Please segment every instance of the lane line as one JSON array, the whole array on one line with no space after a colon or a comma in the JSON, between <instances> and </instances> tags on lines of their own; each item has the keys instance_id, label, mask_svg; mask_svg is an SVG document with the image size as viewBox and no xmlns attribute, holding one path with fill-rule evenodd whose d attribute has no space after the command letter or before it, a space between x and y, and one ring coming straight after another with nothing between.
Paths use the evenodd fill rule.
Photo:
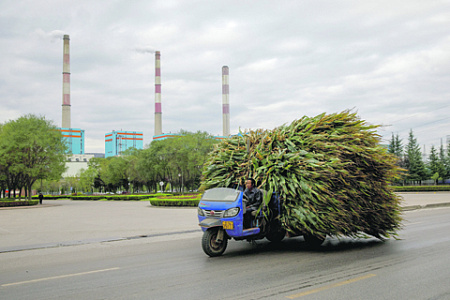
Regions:
<instances>
[{"instance_id":1,"label":"lane line","mask_svg":"<svg viewBox=\"0 0 450 300\"><path fill-rule=\"evenodd\" d=\"M288 296L286 296L286 298L291 299L293 299L301 297L315 293L329 289L337 287L356 282L362 280L370 278L376 276L376 274L369 274L367 275L347 280L330 285L322 287L308 291Z\"/></svg>"},{"instance_id":2,"label":"lane line","mask_svg":"<svg viewBox=\"0 0 450 300\"><path fill-rule=\"evenodd\" d=\"M91 271L79 273L69 274L57 276L42 278L31 280L18 282L5 284L0 285L2 287L12 286L17 285L40 282L45 281L59 279L67 278L71 277L78 276L93 274L103 272L111 271L121 269L118 267L114 267L116 268L113 268L98 270Z\"/></svg>"}]
</instances>

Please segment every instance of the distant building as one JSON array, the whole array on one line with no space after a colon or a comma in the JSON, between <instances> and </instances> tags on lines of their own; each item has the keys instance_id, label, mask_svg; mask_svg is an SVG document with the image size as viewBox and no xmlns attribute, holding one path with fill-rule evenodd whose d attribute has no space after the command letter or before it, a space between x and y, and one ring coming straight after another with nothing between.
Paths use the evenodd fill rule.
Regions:
<instances>
[{"instance_id":1,"label":"distant building","mask_svg":"<svg viewBox=\"0 0 450 300\"><path fill-rule=\"evenodd\" d=\"M130 148L143 149L143 132L129 131L112 131L112 132L105 134L105 157L115 156L120 155L126 150Z\"/></svg>"},{"instance_id":2,"label":"distant building","mask_svg":"<svg viewBox=\"0 0 450 300\"><path fill-rule=\"evenodd\" d=\"M63 173L62 177L66 178L67 177L73 177L79 175L79 174L82 169L86 169L88 168L87 164L90 159L94 157L94 155L82 154L74 154L76 155L71 155L67 156L67 160L66 164L67 170Z\"/></svg>"},{"instance_id":3,"label":"distant building","mask_svg":"<svg viewBox=\"0 0 450 300\"><path fill-rule=\"evenodd\" d=\"M64 138L68 147L67 153L70 154L84 154L85 148L85 131L81 129L75 128L59 128L59 129L63 135Z\"/></svg>"},{"instance_id":4,"label":"distant building","mask_svg":"<svg viewBox=\"0 0 450 300\"><path fill-rule=\"evenodd\" d=\"M178 137L182 136L182 134L176 133L169 133L165 134L157 135L153 136L153 140L164 140L170 138Z\"/></svg>"},{"instance_id":5,"label":"distant building","mask_svg":"<svg viewBox=\"0 0 450 300\"><path fill-rule=\"evenodd\" d=\"M153 136L153 141L159 140L163 140L176 137L180 137L184 134L178 133L169 133L165 134L157 135ZM222 136L215 136L212 138L219 140L221 140L229 138L230 137Z\"/></svg>"},{"instance_id":6,"label":"distant building","mask_svg":"<svg viewBox=\"0 0 450 300\"><path fill-rule=\"evenodd\" d=\"M102 153L87 153L85 154L80 154L68 155L67 158L66 166L67 168L65 172L64 172L62 176L63 178L70 177L74 177L79 175L82 169L87 170L88 168L88 164L89 160L95 157L96 158L103 158L106 156Z\"/></svg>"}]
</instances>

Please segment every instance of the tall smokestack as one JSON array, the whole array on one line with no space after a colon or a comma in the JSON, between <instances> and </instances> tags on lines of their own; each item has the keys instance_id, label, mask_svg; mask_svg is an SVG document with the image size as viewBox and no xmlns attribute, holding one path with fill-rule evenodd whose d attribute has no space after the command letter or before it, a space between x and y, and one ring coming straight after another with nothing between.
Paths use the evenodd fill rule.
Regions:
<instances>
[{"instance_id":1,"label":"tall smokestack","mask_svg":"<svg viewBox=\"0 0 450 300\"><path fill-rule=\"evenodd\" d=\"M71 115L70 111L71 107L70 100L70 56L69 39L69 35L64 35L63 39L64 43L63 50L63 89L62 112L62 128L71 128Z\"/></svg>"},{"instance_id":2,"label":"tall smokestack","mask_svg":"<svg viewBox=\"0 0 450 300\"><path fill-rule=\"evenodd\" d=\"M223 136L228 137L226 136L230 136L230 120L229 99L229 70L228 66L223 66L222 69L222 100L223 106L222 104L223 116Z\"/></svg>"},{"instance_id":3,"label":"tall smokestack","mask_svg":"<svg viewBox=\"0 0 450 300\"><path fill-rule=\"evenodd\" d=\"M160 51L156 51L155 54L155 136L163 134L162 133L162 118L161 97L161 79L160 58Z\"/></svg>"}]
</instances>

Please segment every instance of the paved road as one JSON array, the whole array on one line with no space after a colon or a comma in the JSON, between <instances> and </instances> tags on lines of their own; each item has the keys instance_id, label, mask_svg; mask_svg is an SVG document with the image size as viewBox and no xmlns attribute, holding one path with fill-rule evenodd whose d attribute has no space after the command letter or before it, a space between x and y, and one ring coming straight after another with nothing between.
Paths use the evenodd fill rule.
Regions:
<instances>
[{"instance_id":1,"label":"paved road","mask_svg":"<svg viewBox=\"0 0 450 300\"><path fill-rule=\"evenodd\" d=\"M65 246L112 241L141 237L151 237L164 235L168 238L177 238L177 235L191 233L199 231L196 208L167 208L153 207L147 202L128 202L120 201L114 202L96 201L46 200L42 206L11 208L0 208L0 253L10 251L40 248ZM450 205L450 193L445 191L440 193L406 193L400 194L403 198L402 206L406 209L415 209L425 206L440 205L438 206Z\"/></svg>"},{"instance_id":2,"label":"paved road","mask_svg":"<svg viewBox=\"0 0 450 300\"><path fill-rule=\"evenodd\" d=\"M200 246L200 232L178 235L176 239L163 236L105 243L86 244L77 246L0 253L0 298L5 299L309 299L450 299L450 288L447 281L450 276L450 234L450 207L409 211L405 213L405 228L400 233L400 240L379 241L375 239L359 240L344 238L340 240L328 238L321 250L310 250L301 238L287 239L278 245L263 241L254 246L248 243L232 241L223 257L209 258L203 253Z\"/></svg>"}]
</instances>

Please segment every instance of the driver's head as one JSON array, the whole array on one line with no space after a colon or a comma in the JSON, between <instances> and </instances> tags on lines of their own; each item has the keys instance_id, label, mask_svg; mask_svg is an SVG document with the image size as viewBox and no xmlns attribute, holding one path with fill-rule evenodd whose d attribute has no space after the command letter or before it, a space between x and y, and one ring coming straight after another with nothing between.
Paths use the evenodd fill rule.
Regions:
<instances>
[{"instance_id":1,"label":"driver's head","mask_svg":"<svg viewBox=\"0 0 450 300\"><path fill-rule=\"evenodd\" d=\"M248 178L246 181L246 188L250 190L251 190L255 187L256 183L254 179L252 178Z\"/></svg>"}]
</instances>

